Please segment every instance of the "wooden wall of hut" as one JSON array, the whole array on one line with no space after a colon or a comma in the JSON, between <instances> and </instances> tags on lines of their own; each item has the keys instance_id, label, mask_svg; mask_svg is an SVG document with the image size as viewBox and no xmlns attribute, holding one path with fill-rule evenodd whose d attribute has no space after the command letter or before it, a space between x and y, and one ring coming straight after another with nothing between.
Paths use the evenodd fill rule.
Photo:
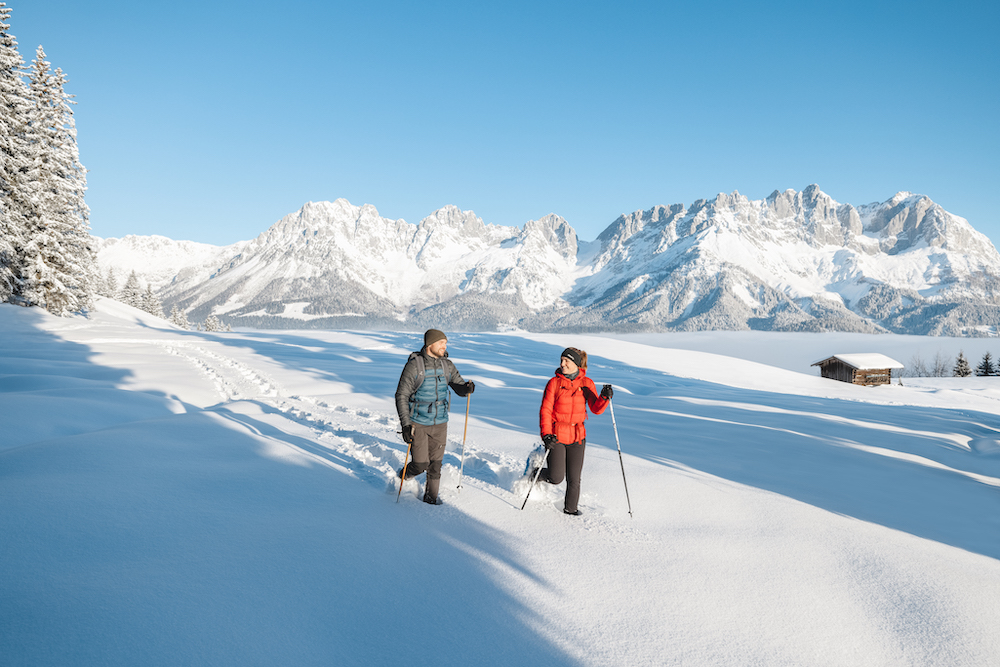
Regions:
<instances>
[{"instance_id":1,"label":"wooden wall of hut","mask_svg":"<svg viewBox=\"0 0 1000 667\"><path fill-rule=\"evenodd\" d=\"M891 374L890 369L873 369L869 370L855 370L854 375L854 384L865 385L874 385L889 384L891 380Z\"/></svg>"},{"instance_id":2,"label":"wooden wall of hut","mask_svg":"<svg viewBox=\"0 0 1000 667\"><path fill-rule=\"evenodd\" d=\"M838 360L834 359L823 363L820 367L822 377L849 383L854 383L854 369Z\"/></svg>"},{"instance_id":3,"label":"wooden wall of hut","mask_svg":"<svg viewBox=\"0 0 1000 667\"><path fill-rule=\"evenodd\" d=\"M891 382L891 369L878 369L858 370L834 358L824 363L820 367L822 377L864 386L888 384Z\"/></svg>"}]
</instances>

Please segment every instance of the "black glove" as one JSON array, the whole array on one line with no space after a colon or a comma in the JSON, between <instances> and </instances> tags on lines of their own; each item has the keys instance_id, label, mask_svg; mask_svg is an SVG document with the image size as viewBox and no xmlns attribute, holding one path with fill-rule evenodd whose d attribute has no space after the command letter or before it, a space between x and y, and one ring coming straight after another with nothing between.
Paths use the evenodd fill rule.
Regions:
<instances>
[{"instance_id":1,"label":"black glove","mask_svg":"<svg viewBox=\"0 0 1000 667\"><path fill-rule=\"evenodd\" d=\"M611 400L613 396L613 390L612 385L608 384L604 384L602 389L600 395L603 399Z\"/></svg>"},{"instance_id":2,"label":"black glove","mask_svg":"<svg viewBox=\"0 0 1000 667\"><path fill-rule=\"evenodd\" d=\"M409 445L413 443L413 429L412 425L407 425L402 427L402 438L404 442Z\"/></svg>"},{"instance_id":3,"label":"black glove","mask_svg":"<svg viewBox=\"0 0 1000 667\"><path fill-rule=\"evenodd\" d=\"M543 443L546 449L546 450L551 449L554 445L558 443L558 438L553 434L547 434L542 437Z\"/></svg>"},{"instance_id":4,"label":"black glove","mask_svg":"<svg viewBox=\"0 0 1000 667\"><path fill-rule=\"evenodd\" d=\"M456 393L459 397L466 397L475 391L475 383L471 381L467 381L463 384L453 383L449 385Z\"/></svg>"}]
</instances>

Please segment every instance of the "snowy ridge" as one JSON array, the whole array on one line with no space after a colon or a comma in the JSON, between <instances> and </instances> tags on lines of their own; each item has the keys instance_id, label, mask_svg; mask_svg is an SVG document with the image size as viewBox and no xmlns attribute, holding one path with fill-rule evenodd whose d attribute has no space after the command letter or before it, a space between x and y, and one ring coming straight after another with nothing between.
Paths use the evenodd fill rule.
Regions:
<instances>
[{"instance_id":1,"label":"snowy ridge","mask_svg":"<svg viewBox=\"0 0 1000 667\"><path fill-rule=\"evenodd\" d=\"M225 248L179 248L173 258L185 267L167 282L167 263L147 262L167 308L177 303L195 321L213 312L234 325L278 327L418 328L431 325L464 330L491 330L513 327L536 331L661 331L736 330L893 332L941 335L977 335L1000 332L1000 253L964 219L951 215L925 196L902 192L884 202L856 207L836 202L814 185L800 191L773 192L766 200L752 201L736 192L685 206L658 207L621 216L592 243L581 242L568 222L553 214L519 228L486 224L473 213L448 205L415 225L380 217L373 205L355 206L344 200L307 204L253 240ZM102 262L140 266L167 241L155 237L146 247L133 238L102 251Z\"/></svg>"},{"instance_id":2,"label":"snowy ridge","mask_svg":"<svg viewBox=\"0 0 1000 667\"><path fill-rule=\"evenodd\" d=\"M141 236L129 235L119 239L105 239L93 237L98 262L104 271L114 268L122 282L133 270L156 290L160 290L176 279L184 280L194 278L206 279L214 268L240 250L241 243L221 247L189 241L177 241L161 236Z\"/></svg>"}]
</instances>

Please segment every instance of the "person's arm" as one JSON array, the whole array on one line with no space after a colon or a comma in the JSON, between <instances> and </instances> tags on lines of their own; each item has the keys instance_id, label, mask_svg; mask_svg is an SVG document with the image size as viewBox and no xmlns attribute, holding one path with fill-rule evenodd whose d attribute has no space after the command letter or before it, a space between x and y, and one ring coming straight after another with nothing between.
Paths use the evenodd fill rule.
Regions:
<instances>
[{"instance_id":1,"label":"person's arm","mask_svg":"<svg viewBox=\"0 0 1000 667\"><path fill-rule=\"evenodd\" d=\"M588 376L583 388L584 396L592 413L596 415L602 414L610 403L610 399L598 394L595 385L592 380Z\"/></svg>"},{"instance_id":2,"label":"person's arm","mask_svg":"<svg viewBox=\"0 0 1000 667\"><path fill-rule=\"evenodd\" d=\"M457 369L453 362L449 360L450 368L449 386L459 397L465 397L474 392L475 388L474 382L464 380Z\"/></svg>"},{"instance_id":3,"label":"person's arm","mask_svg":"<svg viewBox=\"0 0 1000 667\"><path fill-rule=\"evenodd\" d=\"M409 359L405 365L400 377L395 396L396 407L401 426L405 427L411 425L409 400L417 389L416 382L416 360Z\"/></svg>"},{"instance_id":4,"label":"person's arm","mask_svg":"<svg viewBox=\"0 0 1000 667\"><path fill-rule=\"evenodd\" d=\"M540 426L540 433L543 439L548 435L554 435L554 420L553 416L554 404L557 382L557 378L551 378L547 384L544 392L539 414Z\"/></svg>"}]
</instances>

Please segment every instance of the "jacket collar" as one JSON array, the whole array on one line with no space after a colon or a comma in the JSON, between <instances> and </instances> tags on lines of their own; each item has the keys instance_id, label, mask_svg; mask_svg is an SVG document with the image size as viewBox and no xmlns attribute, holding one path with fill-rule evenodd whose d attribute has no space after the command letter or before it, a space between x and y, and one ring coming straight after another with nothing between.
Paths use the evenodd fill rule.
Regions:
<instances>
[{"instance_id":1,"label":"jacket collar","mask_svg":"<svg viewBox=\"0 0 1000 667\"><path fill-rule=\"evenodd\" d=\"M579 368L576 378L571 379L563 373L562 368L560 367L556 369L555 373L557 377L560 377L570 382L576 382L580 380L586 376L586 369L582 368Z\"/></svg>"}]
</instances>

